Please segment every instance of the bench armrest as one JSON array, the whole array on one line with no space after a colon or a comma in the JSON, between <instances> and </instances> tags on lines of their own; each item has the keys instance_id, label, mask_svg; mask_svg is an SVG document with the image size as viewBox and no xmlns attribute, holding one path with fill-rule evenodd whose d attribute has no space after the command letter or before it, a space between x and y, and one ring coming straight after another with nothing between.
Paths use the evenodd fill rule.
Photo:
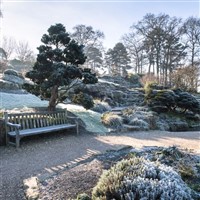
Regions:
<instances>
[{"instance_id":1,"label":"bench armrest","mask_svg":"<svg viewBox=\"0 0 200 200\"><path fill-rule=\"evenodd\" d=\"M67 118L72 119L80 119L78 117L66 116Z\"/></svg>"},{"instance_id":2,"label":"bench armrest","mask_svg":"<svg viewBox=\"0 0 200 200\"><path fill-rule=\"evenodd\" d=\"M21 125L19 124L15 124L8 122L6 124L11 127L13 127L17 129L21 128Z\"/></svg>"}]
</instances>

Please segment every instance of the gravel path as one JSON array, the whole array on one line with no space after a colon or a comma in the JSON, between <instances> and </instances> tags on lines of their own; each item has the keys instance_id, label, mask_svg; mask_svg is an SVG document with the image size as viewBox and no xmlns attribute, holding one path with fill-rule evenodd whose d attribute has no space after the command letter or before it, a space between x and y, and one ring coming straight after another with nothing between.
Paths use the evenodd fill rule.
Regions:
<instances>
[{"instance_id":1,"label":"gravel path","mask_svg":"<svg viewBox=\"0 0 200 200\"><path fill-rule=\"evenodd\" d=\"M193 149L195 153L200 154L200 132L166 132L155 131L151 132L136 132L103 136L97 136L85 133L83 133L77 137L74 133L69 133L49 134L42 136L24 138L21 143L22 144L21 148L17 150L13 147L0 147L0 199L5 200L21 200L25 199L22 187L22 183L24 179L37 175L40 173L50 172L49 173L57 171L70 163L78 162L85 159L94 154L103 153L107 150L114 149L118 149L125 145L131 145L135 147L150 146L169 146L176 145L184 148Z\"/></svg>"}]
</instances>

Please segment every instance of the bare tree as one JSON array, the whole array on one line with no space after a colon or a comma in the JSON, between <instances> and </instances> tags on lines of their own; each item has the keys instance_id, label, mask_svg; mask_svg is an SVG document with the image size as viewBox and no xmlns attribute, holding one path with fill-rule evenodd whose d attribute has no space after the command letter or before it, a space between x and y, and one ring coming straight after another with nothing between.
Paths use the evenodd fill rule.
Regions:
<instances>
[{"instance_id":1,"label":"bare tree","mask_svg":"<svg viewBox=\"0 0 200 200\"><path fill-rule=\"evenodd\" d=\"M170 74L174 68L178 65L181 59L186 55L184 51L186 47L180 43L180 35L181 37L180 27L181 19L174 17L173 18L168 15L164 14L159 14L157 17L153 14L146 14L144 18L135 25L134 24L131 28L137 31L137 34L141 35L143 38L144 47L146 51L149 61L149 73L151 66L155 64L156 72L157 78L158 76L158 81L163 83L166 85L170 80Z\"/></svg>"},{"instance_id":2,"label":"bare tree","mask_svg":"<svg viewBox=\"0 0 200 200\"><path fill-rule=\"evenodd\" d=\"M72 38L79 43L79 44L84 46L84 52L87 58L84 66L87 67L91 66L91 70L93 68L91 64L91 54L94 54L98 52L96 50L98 49L99 53L98 51L99 56L104 50L102 43L102 39L104 39L104 33L99 30L94 30L92 26L88 26L84 25L80 24L82 25L77 25L73 28L74 32L71 35ZM101 66L99 65L99 67L103 67Z\"/></svg>"},{"instance_id":3,"label":"bare tree","mask_svg":"<svg viewBox=\"0 0 200 200\"><path fill-rule=\"evenodd\" d=\"M4 36L3 38L2 45L3 49L5 50L7 59L9 60L11 56L14 52L16 47L16 40L12 37L8 37Z\"/></svg>"},{"instance_id":4,"label":"bare tree","mask_svg":"<svg viewBox=\"0 0 200 200\"><path fill-rule=\"evenodd\" d=\"M200 60L200 18L189 17L185 22L183 28L184 36L186 37L186 41L185 41L187 46L188 46L187 50L188 52L188 56L190 56L189 60L190 60L191 65L194 66L196 62L199 62Z\"/></svg>"},{"instance_id":5,"label":"bare tree","mask_svg":"<svg viewBox=\"0 0 200 200\"><path fill-rule=\"evenodd\" d=\"M190 92L197 92L197 88L200 86L200 82L198 78L200 74L200 71L198 66L194 66L190 65L188 66L184 66L186 67L179 68L172 73L171 76L172 81L174 86Z\"/></svg>"},{"instance_id":6,"label":"bare tree","mask_svg":"<svg viewBox=\"0 0 200 200\"><path fill-rule=\"evenodd\" d=\"M0 48L0 72L3 72L7 67L7 59L5 50L2 48Z\"/></svg>"},{"instance_id":7,"label":"bare tree","mask_svg":"<svg viewBox=\"0 0 200 200\"><path fill-rule=\"evenodd\" d=\"M99 48L102 44L101 45L101 40L105 38L104 33L99 30L94 30L92 26L88 26L84 25L80 24L82 25L77 25L73 28L74 32L71 35L71 37L77 41L80 45L84 45L88 49L90 47L95 47Z\"/></svg>"},{"instance_id":8,"label":"bare tree","mask_svg":"<svg viewBox=\"0 0 200 200\"><path fill-rule=\"evenodd\" d=\"M33 52L29 46L28 42L20 41L19 41L16 46L16 51L17 57L22 63L23 61L23 63L32 61L34 56Z\"/></svg>"},{"instance_id":9,"label":"bare tree","mask_svg":"<svg viewBox=\"0 0 200 200\"><path fill-rule=\"evenodd\" d=\"M143 42L141 37L139 37L136 33L132 32L128 34L125 34L122 38L124 44L127 50L132 61L134 67L135 73L139 73L141 74L143 73L143 69L145 62L146 55L145 55Z\"/></svg>"}]
</instances>

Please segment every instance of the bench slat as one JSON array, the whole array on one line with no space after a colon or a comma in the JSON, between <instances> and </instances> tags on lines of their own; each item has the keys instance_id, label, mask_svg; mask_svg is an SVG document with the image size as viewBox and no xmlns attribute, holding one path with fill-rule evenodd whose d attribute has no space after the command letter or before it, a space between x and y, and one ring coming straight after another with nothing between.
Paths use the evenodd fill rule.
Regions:
<instances>
[{"instance_id":1,"label":"bench slat","mask_svg":"<svg viewBox=\"0 0 200 200\"><path fill-rule=\"evenodd\" d=\"M45 127L33 129L30 129L20 130L20 137L35 135L49 132L52 132L65 129L77 127L76 126L75 124L63 124L61 125L57 125ZM11 131L13 132L8 132L8 135L12 137L16 137L16 135L15 131Z\"/></svg>"}]
</instances>

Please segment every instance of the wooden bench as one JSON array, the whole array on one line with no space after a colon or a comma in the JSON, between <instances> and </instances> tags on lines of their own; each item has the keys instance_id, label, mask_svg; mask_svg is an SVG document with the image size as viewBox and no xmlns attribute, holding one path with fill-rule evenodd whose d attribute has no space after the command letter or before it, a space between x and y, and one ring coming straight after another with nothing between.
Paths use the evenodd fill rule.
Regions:
<instances>
[{"instance_id":1,"label":"wooden bench","mask_svg":"<svg viewBox=\"0 0 200 200\"><path fill-rule=\"evenodd\" d=\"M65 129L76 128L77 136L79 133L79 129L78 122L76 117L70 117L68 116L66 111L62 111L50 112L44 111L46 112L25 113L9 113L5 112L4 115L6 126L7 145L8 144L12 144L16 145L17 149L20 145L20 139L27 136L36 135L45 133L49 132L53 132L63 130ZM75 119L75 123L73 124L68 122L70 118ZM14 142L10 141L14 139Z\"/></svg>"}]
</instances>

